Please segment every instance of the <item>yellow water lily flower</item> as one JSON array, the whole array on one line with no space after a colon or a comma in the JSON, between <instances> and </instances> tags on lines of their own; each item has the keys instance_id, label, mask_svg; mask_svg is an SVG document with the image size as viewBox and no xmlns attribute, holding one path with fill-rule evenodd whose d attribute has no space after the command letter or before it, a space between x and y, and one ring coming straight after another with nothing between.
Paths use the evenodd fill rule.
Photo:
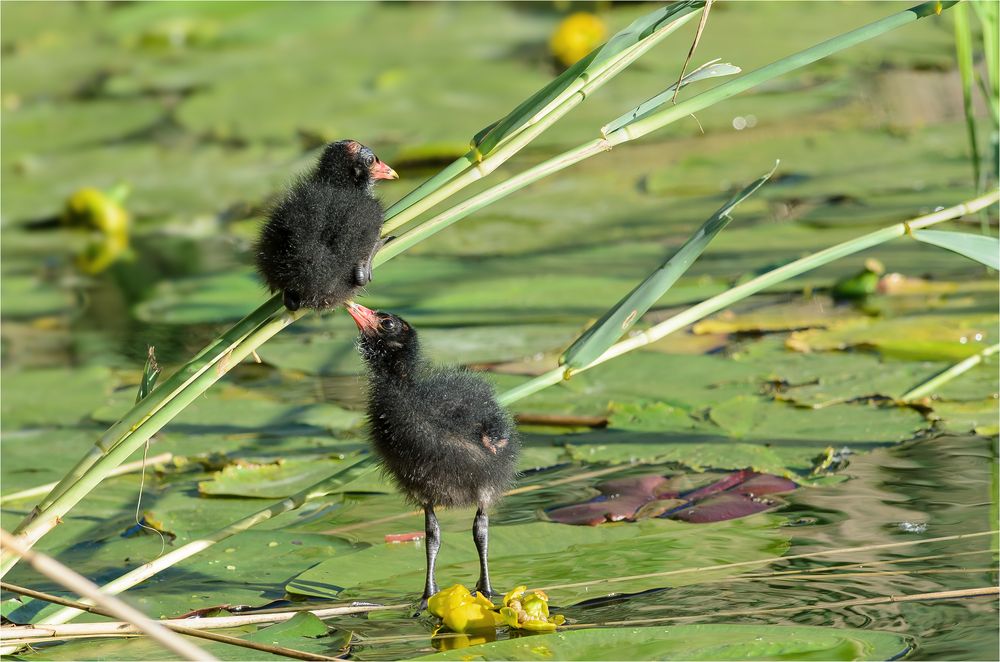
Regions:
<instances>
[{"instance_id":1,"label":"yellow water lily flower","mask_svg":"<svg viewBox=\"0 0 1000 662\"><path fill-rule=\"evenodd\" d=\"M487 629L494 629L499 625L503 624L503 618L493 610L497 607L478 591L474 597L464 586L456 584L433 595L428 601L428 610L434 615L442 619L447 627L455 632L461 633Z\"/></svg>"},{"instance_id":2,"label":"yellow water lily flower","mask_svg":"<svg viewBox=\"0 0 1000 662\"><path fill-rule=\"evenodd\" d=\"M87 228L97 230L107 235L115 235L127 238L129 222L129 214L114 197L100 190L90 187L84 187L74 192L67 200L61 218L66 225Z\"/></svg>"},{"instance_id":3,"label":"yellow water lily flower","mask_svg":"<svg viewBox=\"0 0 1000 662\"><path fill-rule=\"evenodd\" d=\"M607 37L607 30L603 21L594 14L587 12L577 12L567 17L557 26L550 39L549 47L552 54L562 65L568 67L586 55L599 45L604 42Z\"/></svg>"},{"instance_id":4,"label":"yellow water lily flower","mask_svg":"<svg viewBox=\"0 0 1000 662\"><path fill-rule=\"evenodd\" d=\"M509 627L525 630L542 632L555 630L557 625L562 625L566 620L561 614L550 618L548 606L548 596L542 590L535 590L528 592L526 586L519 586L504 595L503 605L499 612L505 622Z\"/></svg>"}]
</instances>

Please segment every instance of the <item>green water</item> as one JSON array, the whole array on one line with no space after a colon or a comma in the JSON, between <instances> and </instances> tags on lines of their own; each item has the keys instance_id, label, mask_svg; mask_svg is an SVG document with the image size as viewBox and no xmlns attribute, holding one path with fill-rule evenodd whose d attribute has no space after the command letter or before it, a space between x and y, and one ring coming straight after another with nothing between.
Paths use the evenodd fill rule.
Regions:
<instances>
[{"instance_id":1,"label":"green water","mask_svg":"<svg viewBox=\"0 0 1000 662\"><path fill-rule=\"evenodd\" d=\"M997 524L997 368L991 360L940 388L920 407L896 406L893 399L954 363L998 341L997 278L962 257L903 238L806 274L696 326L516 403L515 412L606 417L606 429L523 426L522 492L505 499L493 517L492 564L496 588L550 587L551 604L575 626L608 626L591 639L532 644L520 654L599 658L724 657L998 659L996 597L846 605L846 601L997 586L996 534L929 544L922 539L988 532ZM545 41L563 13L548 4L315 4L296 12L276 4L3 4L1 217L2 494L58 480L132 403L148 345L169 373L265 298L251 270L253 238L269 199L311 160L315 142L350 135L370 145L403 176L378 190L389 203L434 172L434 165L553 76ZM480 368L504 391L552 367L560 351L682 242L725 198L782 159L773 181L739 208L734 221L641 324L652 324L777 264L974 195L947 12L815 65L522 190L380 267L362 303L395 311L413 322L433 359ZM423 522L385 482L347 467L368 452L360 417L362 382L351 320L337 311L301 320L260 349L261 363L242 363L159 434L148 452L181 459L104 482L38 546L100 584L343 469L344 488L227 540L127 592L134 604L157 618L225 604L258 607L283 598L402 604L414 601L423 577L419 544L387 545L384 535L420 531ZM590 499L601 480L654 473L689 476L693 485L747 466L791 476L804 484L770 512L704 526L659 519L578 528L546 522L544 509ZM891 3L730 3L714 10L696 61L720 57L749 70L897 9ZM690 34L663 44L501 169L507 176L593 136L601 125L675 80ZM335 655L350 631L354 659L409 658L459 644L407 609L330 619L330 636L275 635L283 646ZM129 184L130 248L99 270L82 258L105 246L99 236L53 223L67 196L82 186L110 187ZM89 640L38 647L23 659L150 659L168 656L140 640ZM441 583L473 582L476 569L469 512L445 512ZM897 284L855 304L833 302L830 286L862 269L866 258L878 258ZM717 631L676 628L715 624L758 626L760 637L723 650ZM19 624L42 619L41 603L19 604L4 592L3 614ZM626 3L600 10L614 30L651 7ZM5 580L64 595L60 587L19 565ZM909 541L912 545L787 561L775 557ZM4 502L1 526L14 528L37 500ZM139 492L142 510L166 537L132 531ZM252 652L211 644L206 647L223 659L253 659ZM734 563L750 565L667 575L663 572ZM977 232L978 217L945 226Z\"/></svg>"}]
</instances>

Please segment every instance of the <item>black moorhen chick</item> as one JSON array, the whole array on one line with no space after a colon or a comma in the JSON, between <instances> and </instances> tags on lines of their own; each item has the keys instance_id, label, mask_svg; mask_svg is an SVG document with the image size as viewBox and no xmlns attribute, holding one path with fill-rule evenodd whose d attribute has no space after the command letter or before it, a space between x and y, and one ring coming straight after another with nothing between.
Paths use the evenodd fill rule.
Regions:
<instances>
[{"instance_id":1,"label":"black moorhen chick","mask_svg":"<svg viewBox=\"0 0 1000 662\"><path fill-rule=\"evenodd\" d=\"M282 290L285 306L290 310L306 307L320 309L333 307L350 299L357 289L371 281L371 261L383 242L379 238L384 215L381 204L372 193L376 180L397 178L396 173L384 163L367 147L353 140L344 140L328 144L311 174L297 182L274 208L260 235L256 249L258 270L271 291Z\"/></svg>"},{"instance_id":2,"label":"black moorhen chick","mask_svg":"<svg viewBox=\"0 0 1000 662\"><path fill-rule=\"evenodd\" d=\"M478 505L472 532L480 560L480 576L475 589L489 597L492 593L487 564L488 531L487 508L514 484L519 447L513 419L495 398L492 387L480 377L460 369L432 367L421 355L416 332L411 325L397 316L349 303L347 309L361 332L358 347L369 370L368 413L373 444L383 466L405 496L425 511L427 569L422 605L437 589L433 568L441 540L434 506L455 507Z\"/></svg>"}]
</instances>

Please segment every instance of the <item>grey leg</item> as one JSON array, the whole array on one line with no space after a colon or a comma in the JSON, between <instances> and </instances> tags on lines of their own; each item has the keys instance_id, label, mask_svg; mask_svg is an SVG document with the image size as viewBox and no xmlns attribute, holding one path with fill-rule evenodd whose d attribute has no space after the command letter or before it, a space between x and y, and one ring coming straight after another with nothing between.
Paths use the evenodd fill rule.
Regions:
<instances>
[{"instance_id":1,"label":"grey leg","mask_svg":"<svg viewBox=\"0 0 1000 662\"><path fill-rule=\"evenodd\" d=\"M426 600L438 591L434 575L436 559L440 545L440 529L432 505L424 505L425 519L426 573L425 589L422 598L422 607L426 606Z\"/></svg>"},{"instance_id":2,"label":"grey leg","mask_svg":"<svg viewBox=\"0 0 1000 662\"><path fill-rule=\"evenodd\" d=\"M473 528L473 536L478 552L480 564L480 576L475 589L487 597L491 597L493 593L489 578L488 561L488 532L489 520L487 515L481 506L477 511L474 521Z\"/></svg>"}]
</instances>

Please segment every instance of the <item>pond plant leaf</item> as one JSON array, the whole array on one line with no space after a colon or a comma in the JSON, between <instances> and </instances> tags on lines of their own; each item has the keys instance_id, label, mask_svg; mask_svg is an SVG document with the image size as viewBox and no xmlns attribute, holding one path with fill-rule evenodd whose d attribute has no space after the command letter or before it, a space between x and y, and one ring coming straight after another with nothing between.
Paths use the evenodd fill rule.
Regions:
<instances>
[{"instance_id":1,"label":"pond plant leaf","mask_svg":"<svg viewBox=\"0 0 1000 662\"><path fill-rule=\"evenodd\" d=\"M797 488L796 484L788 479L741 469L709 485L684 492L677 489L679 479L655 475L639 476L600 483L595 487L602 494L584 503L558 507L547 511L548 518L558 523L596 526L601 523L625 520L632 521L655 512L655 516L682 520L694 523L708 523L743 517L781 505L781 501L762 499L762 495L786 493ZM646 507L655 501L666 501L661 512Z\"/></svg>"},{"instance_id":2,"label":"pond plant leaf","mask_svg":"<svg viewBox=\"0 0 1000 662\"><path fill-rule=\"evenodd\" d=\"M910 235L921 242L941 247L969 258L995 270L1000 269L1000 238L976 234L934 230L914 230Z\"/></svg>"},{"instance_id":3,"label":"pond plant leaf","mask_svg":"<svg viewBox=\"0 0 1000 662\"><path fill-rule=\"evenodd\" d=\"M2 416L4 430L10 430L29 427L49 427L76 423L103 400L112 384L110 371L106 367L93 365L73 369L59 368L24 371L5 370L2 377L3 383ZM135 397L129 394L128 405L133 403Z\"/></svg>"},{"instance_id":4,"label":"pond plant leaf","mask_svg":"<svg viewBox=\"0 0 1000 662\"><path fill-rule=\"evenodd\" d=\"M588 365L630 329L673 285L702 253L715 236L725 228L731 220L730 212L759 189L774 173L773 169L732 197L720 208L667 260L654 272L609 310L569 347L560 358L560 363L573 368Z\"/></svg>"},{"instance_id":5,"label":"pond plant leaf","mask_svg":"<svg viewBox=\"0 0 1000 662\"><path fill-rule=\"evenodd\" d=\"M314 638L326 635L328 631L327 626L315 615L309 612L300 612L287 621L262 628L242 638L251 641L294 648L298 639L302 638Z\"/></svg>"},{"instance_id":6,"label":"pond plant leaf","mask_svg":"<svg viewBox=\"0 0 1000 662\"><path fill-rule=\"evenodd\" d=\"M600 660L643 659L672 660L720 660L725 659L758 660L792 659L797 660L896 660L911 650L910 639L896 633L835 627L728 624L690 625L671 625L667 626L599 628L563 631L526 638L512 638L434 654L420 659L433 660L566 660L577 659Z\"/></svg>"},{"instance_id":7,"label":"pond plant leaf","mask_svg":"<svg viewBox=\"0 0 1000 662\"><path fill-rule=\"evenodd\" d=\"M268 463L239 462L226 467L210 480L197 483L199 494L211 496L237 496L274 499L287 497L324 478L347 470L366 459L365 455L358 454L345 458L290 458ZM353 481L356 476L351 473L344 482Z\"/></svg>"},{"instance_id":8,"label":"pond plant leaf","mask_svg":"<svg viewBox=\"0 0 1000 662\"><path fill-rule=\"evenodd\" d=\"M692 83L710 78L736 74L742 72L741 68L728 63L722 63L717 59L702 65L693 71L685 75L679 83L675 83L662 92L658 94L610 122L601 129L602 134L606 135L632 122L637 121L649 115L673 97L674 91Z\"/></svg>"},{"instance_id":9,"label":"pond plant leaf","mask_svg":"<svg viewBox=\"0 0 1000 662\"><path fill-rule=\"evenodd\" d=\"M490 569L494 587L502 591L522 584L542 589L550 595L553 604L563 605L608 594L639 591L662 586L679 586L706 580L707 576L727 577L739 570L735 568L678 574L662 577L633 577L643 573L656 573L667 569L700 566L707 557L722 563L764 558L782 554L787 546L786 530L777 524L784 519L764 512L755 516L695 526L658 517L627 524L593 527L570 527L551 522L490 526ZM369 548L311 567L285 585L289 593L331 599L404 600L415 596L423 581L425 562L423 545L378 542ZM466 534L470 514L456 513L456 518L441 521L444 531L437 563L438 581L443 584L464 581L479 571L472 538ZM628 547L629 572L622 573L621 550ZM572 576L574 585L561 586ZM593 580L595 585L575 585ZM625 574L630 577L604 581ZM587 564L579 564L579 558L587 558ZM413 524L395 524L409 529Z\"/></svg>"}]
</instances>

